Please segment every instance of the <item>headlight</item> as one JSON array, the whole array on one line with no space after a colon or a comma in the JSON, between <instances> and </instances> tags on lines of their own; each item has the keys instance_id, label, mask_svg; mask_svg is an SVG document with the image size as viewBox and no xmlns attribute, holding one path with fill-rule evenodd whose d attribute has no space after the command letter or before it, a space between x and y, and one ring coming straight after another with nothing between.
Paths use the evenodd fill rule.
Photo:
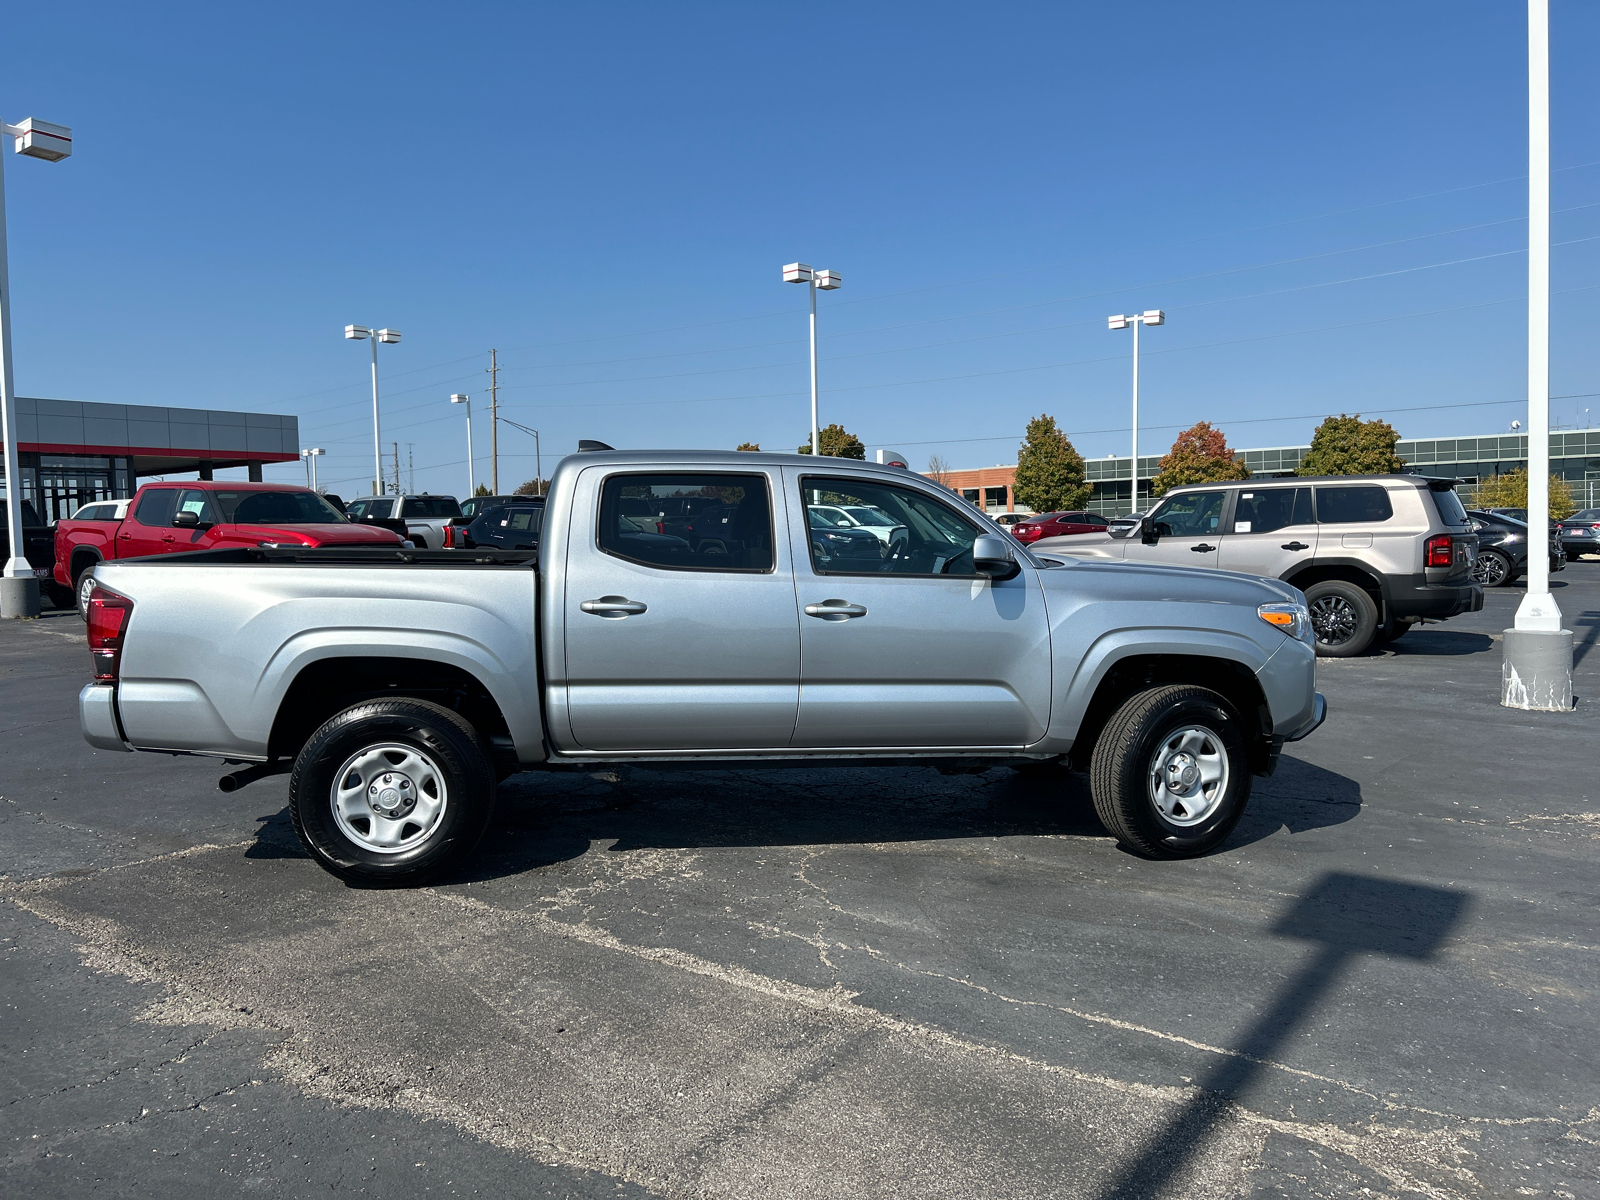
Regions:
<instances>
[{"instance_id":1,"label":"headlight","mask_svg":"<svg viewBox=\"0 0 1600 1200\"><path fill-rule=\"evenodd\" d=\"M1311 641L1311 629L1308 609L1302 604L1295 602L1281 602L1258 605L1258 616L1267 623L1280 629L1288 635L1303 641Z\"/></svg>"}]
</instances>

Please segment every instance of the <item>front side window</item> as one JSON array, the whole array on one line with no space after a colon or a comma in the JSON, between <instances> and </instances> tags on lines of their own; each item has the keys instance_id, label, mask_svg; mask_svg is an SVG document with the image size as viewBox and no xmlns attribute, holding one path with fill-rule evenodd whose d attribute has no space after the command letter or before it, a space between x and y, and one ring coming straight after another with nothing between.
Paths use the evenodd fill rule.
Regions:
<instances>
[{"instance_id":1,"label":"front side window","mask_svg":"<svg viewBox=\"0 0 1600 1200\"><path fill-rule=\"evenodd\" d=\"M192 512L196 515L201 523L213 524L217 521L210 508L206 492L198 489L185 489L179 493L175 513Z\"/></svg>"},{"instance_id":2,"label":"front side window","mask_svg":"<svg viewBox=\"0 0 1600 1200\"><path fill-rule=\"evenodd\" d=\"M538 533L542 527L543 508L523 508L512 510L507 518L501 521L501 525L513 531Z\"/></svg>"},{"instance_id":3,"label":"front side window","mask_svg":"<svg viewBox=\"0 0 1600 1200\"><path fill-rule=\"evenodd\" d=\"M607 554L649 566L672 569L754 572L772 571L774 564L772 516L767 479L762 475L687 472L681 473L619 474L608 476L601 487L597 544Z\"/></svg>"},{"instance_id":4,"label":"front side window","mask_svg":"<svg viewBox=\"0 0 1600 1200\"><path fill-rule=\"evenodd\" d=\"M861 479L808 477L801 480L801 498L807 513L808 539L813 568L820 574L874 574L976 576L972 558L972 544L983 531L956 511L920 492ZM887 517L890 523L841 527L832 518L831 513L858 507L872 508Z\"/></svg>"},{"instance_id":5,"label":"front side window","mask_svg":"<svg viewBox=\"0 0 1600 1200\"><path fill-rule=\"evenodd\" d=\"M1312 523L1311 491L1308 487L1255 490L1241 490L1236 503L1232 531L1237 534L1274 532L1289 526Z\"/></svg>"},{"instance_id":6,"label":"front side window","mask_svg":"<svg viewBox=\"0 0 1600 1200\"><path fill-rule=\"evenodd\" d=\"M1393 510L1386 488L1374 485L1352 485L1315 488L1318 522L1326 524L1373 523L1386 521L1393 516Z\"/></svg>"},{"instance_id":7,"label":"front side window","mask_svg":"<svg viewBox=\"0 0 1600 1200\"><path fill-rule=\"evenodd\" d=\"M1226 493L1220 490L1188 493L1174 497L1161 505L1151 516L1156 534L1161 537L1211 536L1217 534Z\"/></svg>"}]
</instances>

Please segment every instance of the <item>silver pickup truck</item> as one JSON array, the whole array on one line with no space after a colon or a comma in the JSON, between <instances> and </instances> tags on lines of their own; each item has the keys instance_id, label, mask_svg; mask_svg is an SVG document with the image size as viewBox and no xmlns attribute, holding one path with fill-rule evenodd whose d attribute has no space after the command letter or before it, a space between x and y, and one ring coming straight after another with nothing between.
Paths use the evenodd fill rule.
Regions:
<instances>
[{"instance_id":1,"label":"silver pickup truck","mask_svg":"<svg viewBox=\"0 0 1600 1200\"><path fill-rule=\"evenodd\" d=\"M288 770L291 817L309 853L338 877L370 884L412 884L460 864L492 822L497 781L518 771L587 769L623 762L706 766L933 762L946 769L1057 763L1087 771L1098 816L1128 848L1150 857L1193 857L1222 843L1244 812L1253 776L1271 773L1284 743L1310 734L1326 713L1314 686L1313 637L1302 594L1290 585L1217 571L1039 557L920 477L896 467L777 453L601 450L565 458L552 478L543 538L537 552L250 548L100 564L89 611L95 678L79 698L84 736L96 748L208 755L248 767L221 780L227 791L258 775ZM690 496L715 500L716 538L644 528L629 513ZM888 514L907 534L892 541L807 520L812 507L861 504Z\"/></svg>"}]
</instances>

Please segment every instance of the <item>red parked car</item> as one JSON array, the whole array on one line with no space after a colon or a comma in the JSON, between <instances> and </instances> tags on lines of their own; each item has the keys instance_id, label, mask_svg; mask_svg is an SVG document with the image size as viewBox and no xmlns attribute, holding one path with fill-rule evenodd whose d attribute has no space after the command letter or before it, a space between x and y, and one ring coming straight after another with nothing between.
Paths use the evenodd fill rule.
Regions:
<instances>
[{"instance_id":1,"label":"red parked car","mask_svg":"<svg viewBox=\"0 0 1600 1200\"><path fill-rule=\"evenodd\" d=\"M1104 533L1108 527L1108 519L1097 514L1081 511L1036 514L1012 526L1011 534L1024 543L1031 543L1041 538L1084 533Z\"/></svg>"},{"instance_id":2,"label":"red parked car","mask_svg":"<svg viewBox=\"0 0 1600 1200\"><path fill-rule=\"evenodd\" d=\"M57 586L74 590L80 614L86 614L91 581L86 572L98 562L166 553L274 543L313 546L402 546L406 541L390 529L352 522L314 491L292 484L201 482L144 484L126 506L127 517L118 520L112 505L105 519L73 517L56 525L54 579Z\"/></svg>"}]
</instances>

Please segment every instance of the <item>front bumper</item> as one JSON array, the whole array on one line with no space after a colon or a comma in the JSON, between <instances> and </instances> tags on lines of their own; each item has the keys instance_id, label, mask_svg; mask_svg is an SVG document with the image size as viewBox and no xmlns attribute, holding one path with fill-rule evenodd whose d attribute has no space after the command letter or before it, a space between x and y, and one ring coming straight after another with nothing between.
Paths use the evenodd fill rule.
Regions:
<instances>
[{"instance_id":1,"label":"front bumper","mask_svg":"<svg viewBox=\"0 0 1600 1200\"><path fill-rule=\"evenodd\" d=\"M1313 714L1310 722L1298 731L1285 736L1285 741L1296 741L1301 740L1317 730L1325 720L1327 715L1327 704L1324 696L1319 692L1314 694L1313 709Z\"/></svg>"},{"instance_id":2,"label":"front bumper","mask_svg":"<svg viewBox=\"0 0 1600 1200\"><path fill-rule=\"evenodd\" d=\"M129 752L133 749L123 738L115 707L115 685L92 683L81 689L79 700L80 724L85 740L94 748L112 751Z\"/></svg>"}]
</instances>

